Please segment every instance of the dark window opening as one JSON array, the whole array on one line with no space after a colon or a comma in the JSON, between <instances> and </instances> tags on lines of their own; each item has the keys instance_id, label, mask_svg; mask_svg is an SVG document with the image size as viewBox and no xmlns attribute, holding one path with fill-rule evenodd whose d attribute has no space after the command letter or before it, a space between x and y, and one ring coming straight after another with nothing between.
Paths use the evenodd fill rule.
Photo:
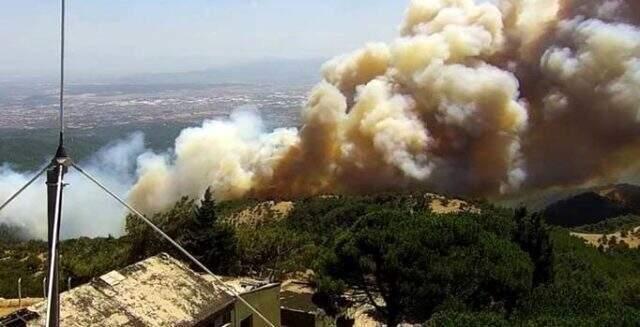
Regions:
<instances>
[{"instance_id":1,"label":"dark window opening","mask_svg":"<svg viewBox=\"0 0 640 327\"><path fill-rule=\"evenodd\" d=\"M241 321L240 327L253 327L253 317L252 315L246 318Z\"/></svg>"}]
</instances>

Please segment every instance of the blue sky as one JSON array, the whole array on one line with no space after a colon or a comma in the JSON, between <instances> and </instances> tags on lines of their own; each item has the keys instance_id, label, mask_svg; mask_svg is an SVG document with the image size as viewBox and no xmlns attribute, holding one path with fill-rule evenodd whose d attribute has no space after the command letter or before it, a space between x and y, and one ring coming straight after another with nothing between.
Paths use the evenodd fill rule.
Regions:
<instances>
[{"instance_id":1,"label":"blue sky","mask_svg":"<svg viewBox=\"0 0 640 327\"><path fill-rule=\"evenodd\" d=\"M399 0L198 0L67 0L68 38L68 72L77 76L98 75L122 75L146 72L167 72L195 70L269 58L305 59L331 57L357 48L369 41L388 41L394 36L408 1ZM0 74L20 76L47 75L55 74L57 69L58 43L59 0L20 0L4 2L0 17Z\"/></svg>"}]
</instances>

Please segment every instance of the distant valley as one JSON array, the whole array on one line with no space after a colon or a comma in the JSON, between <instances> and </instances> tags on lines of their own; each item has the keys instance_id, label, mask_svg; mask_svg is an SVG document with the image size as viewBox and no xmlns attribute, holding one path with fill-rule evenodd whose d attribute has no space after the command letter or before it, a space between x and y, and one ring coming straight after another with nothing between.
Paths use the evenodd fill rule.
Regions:
<instances>
[{"instance_id":1,"label":"distant valley","mask_svg":"<svg viewBox=\"0 0 640 327\"><path fill-rule=\"evenodd\" d=\"M237 108L259 111L267 130L282 127L296 127L299 123L299 112L306 97L308 85L202 84L79 84L69 86L66 106L68 143L77 159L85 158L109 143L123 138L132 133L139 131L144 132L147 147L161 152L172 146L175 139L183 128L201 125L204 120L225 118ZM57 95L53 86L35 85L28 89L10 89L5 86L5 91L0 98L0 113L4 117L0 122L0 164L7 163L19 169L33 169L42 164L57 142Z\"/></svg>"}]
</instances>

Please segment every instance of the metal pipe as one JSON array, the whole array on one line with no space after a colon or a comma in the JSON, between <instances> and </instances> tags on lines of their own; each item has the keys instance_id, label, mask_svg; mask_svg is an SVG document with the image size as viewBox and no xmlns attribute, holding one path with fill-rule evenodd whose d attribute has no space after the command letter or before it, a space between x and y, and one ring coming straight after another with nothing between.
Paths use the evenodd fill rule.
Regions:
<instances>
[{"instance_id":1,"label":"metal pipe","mask_svg":"<svg viewBox=\"0 0 640 327\"><path fill-rule=\"evenodd\" d=\"M22 277L18 278L18 307L21 308L22 306L22 294L21 287Z\"/></svg>"},{"instance_id":2,"label":"metal pipe","mask_svg":"<svg viewBox=\"0 0 640 327\"><path fill-rule=\"evenodd\" d=\"M56 167L54 171L57 171L57 177L53 223L50 236L48 280L47 295L47 312L46 327L59 327L59 294L57 288L58 248L57 248L59 236L61 215L60 216L62 195L62 182L64 170L64 166L61 164Z\"/></svg>"}]
</instances>

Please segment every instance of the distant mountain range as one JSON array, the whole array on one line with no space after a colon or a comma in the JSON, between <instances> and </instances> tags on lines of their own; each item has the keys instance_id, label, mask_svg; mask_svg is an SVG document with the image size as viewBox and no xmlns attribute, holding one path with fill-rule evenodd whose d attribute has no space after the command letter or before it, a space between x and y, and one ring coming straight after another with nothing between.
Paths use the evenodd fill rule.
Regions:
<instances>
[{"instance_id":1,"label":"distant mountain range","mask_svg":"<svg viewBox=\"0 0 640 327\"><path fill-rule=\"evenodd\" d=\"M327 59L308 59L300 60L278 59L269 59L248 63L188 72L168 73L144 74L132 75L121 79L117 82L123 83L140 84L160 84L167 83L174 84L178 83L193 84L207 84L230 83L255 84L309 84L317 82L321 79L320 68Z\"/></svg>"}]
</instances>

